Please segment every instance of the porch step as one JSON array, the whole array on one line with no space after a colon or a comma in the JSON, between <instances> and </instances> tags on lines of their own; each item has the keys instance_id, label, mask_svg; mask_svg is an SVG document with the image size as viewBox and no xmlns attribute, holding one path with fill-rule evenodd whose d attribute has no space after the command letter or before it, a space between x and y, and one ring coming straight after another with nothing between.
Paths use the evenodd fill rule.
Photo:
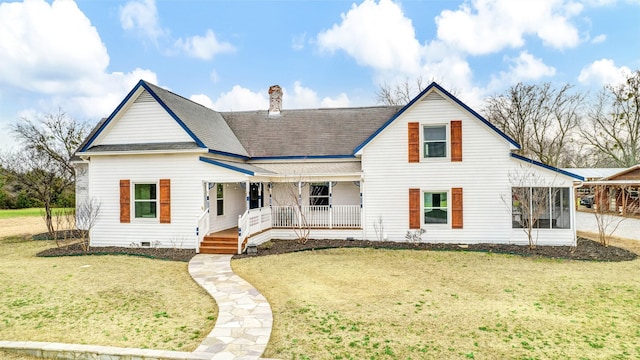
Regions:
<instances>
[{"instance_id":1,"label":"porch step","mask_svg":"<svg viewBox=\"0 0 640 360\"><path fill-rule=\"evenodd\" d=\"M237 246L238 241L237 237L233 238L227 237L209 236L205 236L203 240L200 245L200 253L207 254L237 254Z\"/></svg>"}]
</instances>

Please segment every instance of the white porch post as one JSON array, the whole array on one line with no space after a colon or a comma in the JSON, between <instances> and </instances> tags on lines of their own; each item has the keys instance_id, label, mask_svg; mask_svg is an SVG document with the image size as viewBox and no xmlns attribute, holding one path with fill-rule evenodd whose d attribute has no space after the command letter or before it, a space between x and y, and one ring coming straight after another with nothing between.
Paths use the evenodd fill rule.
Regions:
<instances>
[{"instance_id":1,"label":"white porch post","mask_svg":"<svg viewBox=\"0 0 640 360\"><path fill-rule=\"evenodd\" d=\"M272 184L271 181L268 185L269 197L269 206L271 209L272 205Z\"/></svg>"},{"instance_id":2,"label":"white porch post","mask_svg":"<svg viewBox=\"0 0 640 360\"><path fill-rule=\"evenodd\" d=\"M364 182L362 177L359 182L360 198L360 226L363 230L364 236L365 237L363 240L367 240L366 230L366 226L365 218L366 220L365 212L364 199L363 195L364 191Z\"/></svg>"},{"instance_id":3,"label":"white porch post","mask_svg":"<svg viewBox=\"0 0 640 360\"><path fill-rule=\"evenodd\" d=\"M245 183L246 187L245 185L246 204L246 210L247 212L250 208L250 182L248 179Z\"/></svg>"},{"instance_id":4,"label":"white porch post","mask_svg":"<svg viewBox=\"0 0 640 360\"><path fill-rule=\"evenodd\" d=\"M333 211L332 206L332 181L329 181L328 187L329 195L329 229L332 229L332 223L333 225L332 219L332 215Z\"/></svg>"},{"instance_id":5,"label":"white porch post","mask_svg":"<svg viewBox=\"0 0 640 360\"><path fill-rule=\"evenodd\" d=\"M262 208L264 204L263 205L262 197L263 199L262 192L263 183L259 183L258 190L258 202L259 208Z\"/></svg>"},{"instance_id":6,"label":"white porch post","mask_svg":"<svg viewBox=\"0 0 640 360\"><path fill-rule=\"evenodd\" d=\"M302 185L301 181L298 181L298 205L297 209L298 213L298 225L301 229L302 225L302 209Z\"/></svg>"}]
</instances>

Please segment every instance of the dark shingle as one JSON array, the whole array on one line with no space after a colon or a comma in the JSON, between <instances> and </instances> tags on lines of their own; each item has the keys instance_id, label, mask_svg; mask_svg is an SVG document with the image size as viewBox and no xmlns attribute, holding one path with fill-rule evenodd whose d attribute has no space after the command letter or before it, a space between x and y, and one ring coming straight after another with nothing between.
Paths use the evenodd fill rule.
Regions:
<instances>
[{"instance_id":1,"label":"dark shingle","mask_svg":"<svg viewBox=\"0 0 640 360\"><path fill-rule=\"evenodd\" d=\"M378 106L374 107L290 110L283 110L279 117L270 118L267 111L223 112L221 114L251 157L312 156L352 155L356 147L363 142L396 113L402 107L392 106Z\"/></svg>"},{"instance_id":2,"label":"dark shingle","mask_svg":"<svg viewBox=\"0 0 640 360\"><path fill-rule=\"evenodd\" d=\"M214 150L244 156L248 156L247 152L219 113L213 110L194 102L174 93L147 82L145 83L160 99L194 134L207 148Z\"/></svg>"}]
</instances>

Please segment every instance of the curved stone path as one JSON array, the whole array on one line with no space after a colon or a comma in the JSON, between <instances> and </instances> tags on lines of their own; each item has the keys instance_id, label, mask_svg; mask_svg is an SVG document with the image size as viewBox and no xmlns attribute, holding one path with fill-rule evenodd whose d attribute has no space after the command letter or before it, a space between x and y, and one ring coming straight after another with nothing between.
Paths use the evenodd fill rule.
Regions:
<instances>
[{"instance_id":1,"label":"curved stone path","mask_svg":"<svg viewBox=\"0 0 640 360\"><path fill-rule=\"evenodd\" d=\"M230 263L231 255L212 255L198 254L189 263L189 272L196 282L212 295L216 301L219 309L217 321L214 328L195 352L214 353L213 360L224 359L233 359L242 360L257 359L261 356L265 349L270 337L273 320L271 309L269 304L262 294L250 284L234 273L231 268Z\"/></svg>"},{"instance_id":2,"label":"curved stone path","mask_svg":"<svg viewBox=\"0 0 640 360\"><path fill-rule=\"evenodd\" d=\"M230 265L231 255L212 255L198 254L190 261L188 267L190 275L200 285L216 300L219 309L217 321L212 331L194 352L184 352L88 345L40 342L16 341L0 341L0 350L20 353L42 358L58 359L161 360L258 360L263 353L270 337L273 320L270 306L266 299L252 286L233 272Z\"/></svg>"}]
</instances>

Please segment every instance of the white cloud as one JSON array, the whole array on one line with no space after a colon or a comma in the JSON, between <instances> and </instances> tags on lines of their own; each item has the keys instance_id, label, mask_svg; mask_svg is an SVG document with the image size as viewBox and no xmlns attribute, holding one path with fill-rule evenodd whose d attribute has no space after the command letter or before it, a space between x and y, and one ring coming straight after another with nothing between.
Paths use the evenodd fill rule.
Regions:
<instances>
[{"instance_id":1,"label":"white cloud","mask_svg":"<svg viewBox=\"0 0 640 360\"><path fill-rule=\"evenodd\" d=\"M506 48L519 48L525 44L524 35L537 35L545 45L560 49L573 47L577 46L580 41L578 29L569 20L582 12L582 5L569 1L562 0L526 1L500 0L473 0L463 4L456 10L444 10L436 18L438 39L456 48L473 55L478 55L494 53Z\"/></svg>"},{"instance_id":2,"label":"white cloud","mask_svg":"<svg viewBox=\"0 0 640 360\"><path fill-rule=\"evenodd\" d=\"M340 93L337 97L333 98L327 97L323 98L320 104L319 108L342 108L351 106L351 102L349 98L346 93Z\"/></svg>"},{"instance_id":3,"label":"white cloud","mask_svg":"<svg viewBox=\"0 0 640 360\"><path fill-rule=\"evenodd\" d=\"M601 34L593 38L591 42L594 44L597 44L602 43L606 41L607 37L605 34Z\"/></svg>"},{"instance_id":4,"label":"white cloud","mask_svg":"<svg viewBox=\"0 0 640 360\"><path fill-rule=\"evenodd\" d=\"M32 91L50 94L75 91L84 84L79 80L102 73L109 63L109 57L96 29L72 1L54 1L51 5L44 1L35 0L22 3L0 3L0 64L0 83Z\"/></svg>"},{"instance_id":5,"label":"white cloud","mask_svg":"<svg viewBox=\"0 0 640 360\"><path fill-rule=\"evenodd\" d=\"M32 0L21 3L0 3L0 39L0 92L6 97L16 90L29 92L35 99L32 106L40 108L32 111L42 112L55 111L59 106L72 115L87 117L100 117L108 115L118 103L140 78L158 82L155 73L142 69L136 69L127 73L118 72L106 73L109 62L109 55L96 29L73 1L57 0L50 4L43 0Z\"/></svg>"},{"instance_id":6,"label":"white cloud","mask_svg":"<svg viewBox=\"0 0 640 360\"><path fill-rule=\"evenodd\" d=\"M230 92L221 94L213 104L213 108L217 111L235 111L268 109L268 103L267 91L257 93L250 90L239 85L235 85Z\"/></svg>"},{"instance_id":7,"label":"white cloud","mask_svg":"<svg viewBox=\"0 0 640 360\"><path fill-rule=\"evenodd\" d=\"M618 84L624 81L628 75L632 73L631 69L625 66L617 67L616 66L613 60L603 58L592 63L582 69L578 77L578 81L582 84L600 86L611 84Z\"/></svg>"},{"instance_id":8,"label":"white cloud","mask_svg":"<svg viewBox=\"0 0 640 360\"><path fill-rule=\"evenodd\" d=\"M306 33L301 33L303 34L299 34L292 37L292 49L298 51L304 49L307 35Z\"/></svg>"},{"instance_id":9,"label":"white cloud","mask_svg":"<svg viewBox=\"0 0 640 360\"><path fill-rule=\"evenodd\" d=\"M190 98L192 100L201 104L219 111L267 110L269 105L267 89L256 91L255 92L236 84L230 91L222 94L214 101L212 106L207 105L211 100L205 95L195 95ZM292 92L285 87L282 88L283 92L283 99L282 106L284 110L289 109L312 108L342 107L346 107L350 106L350 101L347 95L343 93L334 98L328 97L320 98L316 91L303 86L299 81L294 82Z\"/></svg>"},{"instance_id":10,"label":"white cloud","mask_svg":"<svg viewBox=\"0 0 640 360\"><path fill-rule=\"evenodd\" d=\"M304 87L300 81L295 81L293 87L293 93L288 92L286 88L283 88L283 109L310 108L341 107L349 106L350 102L348 96L343 93L339 94L337 98L333 98L327 97L320 99L316 91L306 87Z\"/></svg>"},{"instance_id":11,"label":"white cloud","mask_svg":"<svg viewBox=\"0 0 640 360\"><path fill-rule=\"evenodd\" d=\"M194 95L193 95L189 98L190 100L200 104L211 109L215 108L213 102L210 97L204 94L196 94Z\"/></svg>"},{"instance_id":12,"label":"white cloud","mask_svg":"<svg viewBox=\"0 0 640 360\"><path fill-rule=\"evenodd\" d=\"M342 20L340 24L335 24L331 29L321 32L317 37L317 42L321 50L330 51L343 50L352 57L360 64L382 71L389 70L401 70L407 73L414 73L419 69L420 59L420 45L415 36L415 32L411 20L405 16L399 5L394 3L390 0L380 0L378 4L373 0L365 0L359 5L353 5L350 11L342 15Z\"/></svg>"},{"instance_id":13,"label":"white cloud","mask_svg":"<svg viewBox=\"0 0 640 360\"><path fill-rule=\"evenodd\" d=\"M175 42L174 46L183 51L188 56L205 60L211 60L216 55L222 53L229 53L235 51L235 49L229 42L219 42L214 32L210 29L206 31L205 36L195 36L184 39L180 38Z\"/></svg>"},{"instance_id":14,"label":"white cloud","mask_svg":"<svg viewBox=\"0 0 640 360\"><path fill-rule=\"evenodd\" d=\"M159 38L167 33L167 31L161 28L157 10L155 0L145 0L135 1L130 1L120 8L120 19L121 25L124 30L134 31L156 44Z\"/></svg>"},{"instance_id":15,"label":"white cloud","mask_svg":"<svg viewBox=\"0 0 640 360\"><path fill-rule=\"evenodd\" d=\"M215 69L210 72L210 79L212 82L213 83L217 83L219 80L220 79L218 74L216 70Z\"/></svg>"},{"instance_id":16,"label":"white cloud","mask_svg":"<svg viewBox=\"0 0 640 360\"><path fill-rule=\"evenodd\" d=\"M524 82L535 81L545 77L550 77L556 75L556 68L546 65L541 59L535 57L526 51L522 51L517 57L513 58L509 57L505 57L504 61L510 65L507 71L502 71L496 76L492 76L491 80L487 86L487 92L492 93L500 90L510 85L520 82Z\"/></svg>"}]
</instances>

